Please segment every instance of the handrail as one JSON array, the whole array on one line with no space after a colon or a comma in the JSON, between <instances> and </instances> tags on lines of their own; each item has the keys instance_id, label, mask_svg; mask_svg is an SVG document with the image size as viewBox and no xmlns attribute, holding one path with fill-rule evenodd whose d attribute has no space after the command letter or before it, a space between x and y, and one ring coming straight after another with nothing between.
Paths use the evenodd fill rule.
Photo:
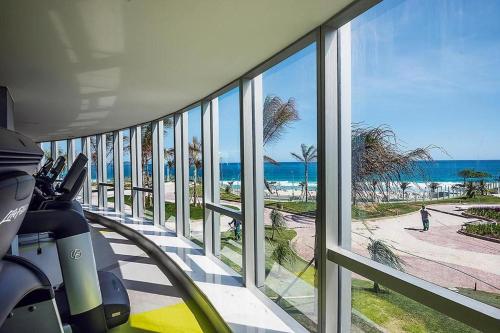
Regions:
<instances>
[{"instance_id":1,"label":"handrail","mask_svg":"<svg viewBox=\"0 0 500 333\"><path fill-rule=\"evenodd\" d=\"M209 209L215 212L217 212L223 215L231 217L242 222L243 222L244 218L243 214L240 211L222 206L222 205L209 202L205 202L205 208Z\"/></svg>"},{"instance_id":2,"label":"handrail","mask_svg":"<svg viewBox=\"0 0 500 333\"><path fill-rule=\"evenodd\" d=\"M132 189L132 190L145 192L152 193L153 193L153 189L148 188L138 187L133 186Z\"/></svg>"},{"instance_id":3,"label":"handrail","mask_svg":"<svg viewBox=\"0 0 500 333\"><path fill-rule=\"evenodd\" d=\"M327 256L328 260L341 266L364 277L377 282L405 296L455 319L484 332L497 332L500 325L500 310L494 307L475 300L429 282L402 272L374 261L345 249L334 247L327 250Z\"/></svg>"}]
</instances>

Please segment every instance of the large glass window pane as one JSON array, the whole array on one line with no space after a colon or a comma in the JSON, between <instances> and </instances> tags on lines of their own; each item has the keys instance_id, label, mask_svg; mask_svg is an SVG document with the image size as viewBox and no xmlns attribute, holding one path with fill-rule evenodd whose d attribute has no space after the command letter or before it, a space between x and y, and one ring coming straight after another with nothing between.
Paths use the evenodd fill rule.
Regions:
<instances>
[{"instance_id":1,"label":"large glass window pane","mask_svg":"<svg viewBox=\"0 0 500 333\"><path fill-rule=\"evenodd\" d=\"M202 150L201 111L200 106L188 111L188 140L189 162L189 192L190 212L189 216L190 230L190 239L201 246L203 246L203 219L204 215L203 204L203 169Z\"/></svg>"},{"instance_id":2,"label":"large glass window pane","mask_svg":"<svg viewBox=\"0 0 500 333\"><path fill-rule=\"evenodd\" d=\"M261 290L311 332L317 331L317 288L315 251L316 241L317 133L316 74L316 45L312 44L265 72L262 77L264 98L263 120L264 188L264 215L261 220L265 227L265 239L261 240L265 247L265 262L256 263L261 267L265 267L265 280Z\"/></svg>"},{"instance_id":3,"label":"large glass window pane","mask_svg":"<svg viewBox=\"0 0 500 333\"><path fill-rule=\"evenodd\" d=\"M385 287L377 284L359 275L353 274L351 293L352 297L351 332L361 332L365 333L378 332L429 332L452 333L473 333L480 332L439 312ZM378 292L373 291L376 287Z\"/></svg>"},{"instance_id":4,"label":"large glass window pane","mask_svg":"<svg viewBox=\"0 0 500 333\"><path fill-rule=\"evenodd\" d=\"M106 175L107 179L103 180L110 185L106 185L106 192L108 207L114 208L115 199L114 196L114 147L113 143L114 137L113 133L107 133L106 136L106 167Z\"/></svg>"},{"instance_id":5,"label":"large glass window pane","mask_svg":"<svg viewBox=\"0 0 500 333\"><path fill-rule=\"evenodd\" d=\"M59 175L57 179L62 180L66 174L68 169L68 163L67 158L68 160L67 149L67 140L63 140L59 141L56 141L56 158L60 156L64 157L65 159L65 163L64 167Z\"/></svg>"},{"instance_id":6,"label":"large glass window pane","mask_svg":"<svg viewBox=\"0 0 500 333\"><path fill-rule=\"evenodd\" d=\"M498 17L500 2L489 0L479 2L456 1L404 1L386 0L357 18L345 27L346 36L351 35L351 67L342 79L345 95L351 93L352 115L351 149L352 169L351 203L352 207L352 250L379 262L492 305L499 307L500 291L500 251L498 221L500 158L498 146L500 139L498 105L500 94L500 21ZM378 296L376 291L366 291L358 296L367 300ZM392 305L394 313L407 309L401 301ZM409 327L401 327L401 331L416 331ZM442 326L440 331L451 331Z\"/></svg>"},{"instance_id":7,"label":"large glass window pane","mask_svg":"<svg viewBox=\"0 0 500 333\"><path fill-rule=\"evenodd\" d=\"M218 154L213 157L219 160L215 162L219 165L219 184L214 186L219 186L219 196L220 204L226 207L236 210L241 210L241 167L240 144L240 121L239 88L235 88L217 98L218 108L218 137L214 137L213 140L217 140ZM243 233L242 222L224 215L220 215L218 220L220 227L220 249L219 256L221 260L241 275L242 271ZM218 217L218 212L214 214Z\"/></svg>"},{"instance_id":8,"label":"large glass window pane","mask_svg":"<svg viewBox=\"0 0 500 333\"><path fill-rule=\"evenodd\" d=\"M82 154L82 139L80 138L75 138L77 139L73 139L73 146L75 157L76 158L81 152ZM84 184L82 184L81 188L76 198L79 202L82 202L83 200L83 190Z\"/></svg>"},{"instance_id":9,"label":"large glass window pane","mask_svg":"<svg viewBox=\"0 0 500 333\"><path fill-rule=\"evenodd\" d=\"M97 168L97 140L96 136L91 136L90 139L90 143L91 165L91 170L90 174L91 178L91 199L90 204L93 205L98 206L98 191Z\"/></svg>"},{"instance_id":10,"label":"large glass window pane","mask_svg":"<svg viewBox=\"0 0 500 333\"><path fill-rule=\"evenodd\" d=\"M174 128L174 117L172 116L164 118L164 157L165 161L164 166L165 194L165 225L170 229L176 231L176 205L175 178L176 174L175 155Z\"/></svg>"},{"instance_id":11,"label":"large glass window pane","mask_svg":"<svg viewBox=\"0 0 500 333\"><path fill-rule=\"evenodd\" d=\"M152 122L141 125L141 146L142 184L142 188L146 190L139 191L139 193L142 197L143 207L143 211L144 215L140 217L143 217L153 219L153 196L152 189L153 185L152 182L153 178L152 167L153 140L152 133Z\"/></svg>"},{"instance_id":12,"label":"large glass window pane","mask_svg":"<svg viewBox=\"0 0 500 333\"><path fill-rule=\"evenodd\" d=\"M51 143L49 142L42 142L41 144L41 148L43 152L43 155L40 166L41 165L43 165L47 160L47 159L51 158Z\"/></svg>"},{"instance_id":13,"label":"large glass window pane","mask_svg":"<svg viewBox=\"0 0 500 333\"><path fill-rule=\"evenodd\" d=\"M123 136L123 166L124 172L123 170L124 176L124 213L131 215L132 213L132 193L131 166L130 143L130 129L125 129L121 131Z\"/></svg>"}]
</instances>

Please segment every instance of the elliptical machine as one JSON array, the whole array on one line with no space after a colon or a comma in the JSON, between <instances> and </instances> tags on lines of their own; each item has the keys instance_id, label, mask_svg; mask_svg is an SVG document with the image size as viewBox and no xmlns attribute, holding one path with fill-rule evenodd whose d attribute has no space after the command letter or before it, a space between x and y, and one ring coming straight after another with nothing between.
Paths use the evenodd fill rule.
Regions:
<instances>
[{"instance_id":1,"label":"elliptical machine","mask_svg":"<svg viewBox=\"0 0 500 333\"><path fill-rule=\"evenodd\" d=\"M0 332L26 332L34 330L44 332L103 332L124 323L128 320L130 309L129 299L122 282L112 272L97 272L90 234L89 226L83 214L71 208L46 209L26 212L34 187L35 179L27 173L25 155L31 156L33 160L30 166L34 169L42 156L41 151L32 141L17 133L0 128L0 199L0 216L5 216L0 225L0 270ZM57 287L55 292L46 274L34 264L26 259L19 257L4 256L15 234L41 233L50 232L55 241L63 281L63 285ZM19 150L19 157L25 164L17 168L13 166L12 151ZM8 163L3 162L8 157Z\"/></svg>"}]
</instances>

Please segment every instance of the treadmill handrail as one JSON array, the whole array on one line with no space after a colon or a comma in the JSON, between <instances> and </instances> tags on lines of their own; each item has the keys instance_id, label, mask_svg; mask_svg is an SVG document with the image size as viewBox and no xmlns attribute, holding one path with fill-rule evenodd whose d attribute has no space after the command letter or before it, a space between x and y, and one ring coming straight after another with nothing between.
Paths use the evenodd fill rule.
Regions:
<instances>
[{"instance_id":1,"label":"treadmill handrail","mask_svg":"<svg viewBox=\"0 0 500 333\"><path fill-rule=\"evenodd\" d=\"M87 220L78 212L72 209L64 210L48 209L50 210L30 211L27 212L18 234L22 234L48 232L53 232L55 239L60 239L85 233L90 231Z\"/></svg>"}]
</instances>

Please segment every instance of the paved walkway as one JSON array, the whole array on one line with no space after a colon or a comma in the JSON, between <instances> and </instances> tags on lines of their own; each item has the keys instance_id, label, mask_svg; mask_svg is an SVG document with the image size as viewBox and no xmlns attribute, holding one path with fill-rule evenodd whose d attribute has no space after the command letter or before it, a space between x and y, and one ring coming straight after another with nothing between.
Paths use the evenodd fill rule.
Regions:
<instances>
[{"instance_id":1,"label":"paved walkway","mask_svg":"<svg viewBox=\"0 0 500 333\"><path fill-rule=\"evenodd\" d=\"M364 255L368 255L366 248L369 242L369 237L383 240L388 244L393 246L406 262L405 270L409 273L446 287L462 287L473 288L476 282L479 289L496 292L500 292L500 274L500 244L470 237L456 233L463 223L475 220L456 216L436 211L431 211L430 224L430 229L427 233L422 231L422 225L419 212L412 213L398 217L376 220L356 221L352 222L352 246L354 251ZM458 213L452 205L432 205L431 208L447 212Z\"/></svg>"}]
</instances>

